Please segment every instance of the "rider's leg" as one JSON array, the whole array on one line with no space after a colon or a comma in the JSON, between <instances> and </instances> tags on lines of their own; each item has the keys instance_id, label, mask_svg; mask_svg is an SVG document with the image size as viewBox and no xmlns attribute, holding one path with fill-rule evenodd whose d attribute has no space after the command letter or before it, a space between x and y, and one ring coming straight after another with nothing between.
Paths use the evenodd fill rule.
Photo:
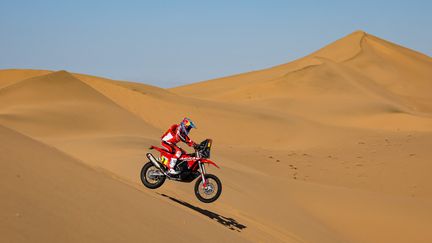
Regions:
<instances>
[{"instance_id":1,"label":"rider's leg","mask_svg":"<svg viewBox=\"0 0 432 243\"><path fill-rule=\"evenodd\" d=\"M182 153L181 149L177 146L173 144L163 141L162 144L172 155L170 159L169 166L169 173L173 174L177 174L180 172L175 170L175 166L179 157L183 154Z\"/></svg>"},{"instance_id":2,"label":"rider's leg","mask_svg":"<svg viewBox=\"0 0 432 243\"><path fill-rule=\"evenodd\" d=\"M163 147L163 148L169 153L165 155L166 159L168 160L167 163L163 163L169 168L170 168L170 163L175 152L175 150L173 146L171 146L173 145L164 141L162 141L161 144Z\"/></svg>"},{"instance_id":3,"label":"rider's leg","mask_svg":"<svg viewBox=\"0 0 432 243\"><path fill-rule=\"evenodd\" d=\"M174 154L175 152L175 150L172 144L168 143L164 141L162 141L161 144L169 153Z\"/></svg>"},{"instance_id":4,"label":"rider's leg","mask_svg":"<svg viewBox=\"0 0 432 243\"><path fill-rule=\"evenodd\" d=\"M176 166L177 161L180 157L182 154L182 152L180 148L175 145L173 147L175 150L173 157L171 159L170 164L170 168L169 173L173 174L177 174L181 172L180 171L176 171L175 168L175 164Z\"/></svg>"}]
</instances>

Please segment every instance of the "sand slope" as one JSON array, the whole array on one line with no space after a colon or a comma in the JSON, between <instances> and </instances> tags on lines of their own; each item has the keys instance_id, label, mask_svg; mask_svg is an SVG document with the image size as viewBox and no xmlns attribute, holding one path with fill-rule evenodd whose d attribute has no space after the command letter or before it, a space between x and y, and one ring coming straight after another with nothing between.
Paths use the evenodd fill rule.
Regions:
<instances>
[{"instance_id":1,"label":"sand slope","mask_svg":"<svg viewBox=\"0 0 432 243\"><path fill-rule=\"evenodd\" d=\"M59 151L13 131L0 126L0 135L3 140L9 142L0 144L0 193L2 199L0 203L1 229L2 241L9 242L51 242L55 241L68 242L115 242L124 241L131 242L176 240L182 242L220 239L242 241L235 233L230 233L222 228L214 227L210 221L174 206L157 197L115 180L103 174L94 171L80 162ZM185 230L189 228L194 230Z\"/></svg>"}]
</instances>

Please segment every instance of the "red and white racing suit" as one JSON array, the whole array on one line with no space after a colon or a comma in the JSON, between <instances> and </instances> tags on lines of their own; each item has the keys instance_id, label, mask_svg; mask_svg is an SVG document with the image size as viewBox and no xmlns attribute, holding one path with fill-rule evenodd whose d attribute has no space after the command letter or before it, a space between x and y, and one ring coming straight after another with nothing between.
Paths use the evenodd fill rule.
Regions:
<instances>
[{"instance_id":1,"label":"red and white racing suit","mask_svg":"<svg viewBox=\"0 0 432 243\"><path fill-rule=\"evenodd\" d=\"M181 132L181 126L178 124L174 124L162 135L161 139L162 139L161 143L163 147L167 149L172 156L170 159L169 168L174 168L175 164L182 154L182 151L176 144L181 141L186 143L187 145L192 146L196 144L185 134L186 133Z\"/></svg>"}]
</instances>

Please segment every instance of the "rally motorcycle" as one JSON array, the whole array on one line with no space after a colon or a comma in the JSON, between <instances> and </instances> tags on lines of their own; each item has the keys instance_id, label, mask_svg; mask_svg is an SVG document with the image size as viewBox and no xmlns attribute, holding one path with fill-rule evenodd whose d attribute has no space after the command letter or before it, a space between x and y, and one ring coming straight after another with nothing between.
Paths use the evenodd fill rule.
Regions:
<instances>
[{"instance_id":1,"label":"rally motorcycle","mask_svg":"<svg viewBox=\"0 0 432 243\"><path fill-rule=\"evenodd\" d=\"M196 197L202 202L207 203L211 203L218 199L222 191L222 185L220 180L214 174L206 174L205 165L209 164L219 168L213 161L209 160L212 141L211 139L206 139L198 145L194 147L195 153L187 154L184 150L176 165L174 169L181 172L176 175L169 174L168 169L169 159L172 155L165 149L153 146L149 149L154 149L160 152L159 158L157 158L150 153L146 153L146 157L150 160L143 167L141 171L141 181L147 188L154 189L158 188L163 185L166 179L183 182L191 182L197 178L194 189Z\"/></svg>"}]
</instances>

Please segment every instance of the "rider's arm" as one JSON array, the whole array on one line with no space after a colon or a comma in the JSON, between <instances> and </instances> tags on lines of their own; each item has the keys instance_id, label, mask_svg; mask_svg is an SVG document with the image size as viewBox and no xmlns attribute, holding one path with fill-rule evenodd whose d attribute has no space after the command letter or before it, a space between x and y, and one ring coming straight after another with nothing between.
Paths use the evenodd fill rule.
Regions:
<instances>
[{"instance_id":1,"label":"rider's arm","mask_svg":"<svg viewBox=\"0 0 432 243\"><path fill-rule=\"evenodd\" d=\"M183 136L181 135L180 130L181 129L177 128L177 136L179 136L182 141L188 145L188 146L193 147L196 143L190 139L187 135Z\"/></svg>"},{"instance_id":2,"label":"rider's arm","mask_svg":"<svg viewBox=\"0 0 432 243\"><path fill-rule=\"evenodd\" d=\"M196 143L193 141L187 136L186 135L185 142L188 146L193 147Z\"/></svg>"}]
</instances>

